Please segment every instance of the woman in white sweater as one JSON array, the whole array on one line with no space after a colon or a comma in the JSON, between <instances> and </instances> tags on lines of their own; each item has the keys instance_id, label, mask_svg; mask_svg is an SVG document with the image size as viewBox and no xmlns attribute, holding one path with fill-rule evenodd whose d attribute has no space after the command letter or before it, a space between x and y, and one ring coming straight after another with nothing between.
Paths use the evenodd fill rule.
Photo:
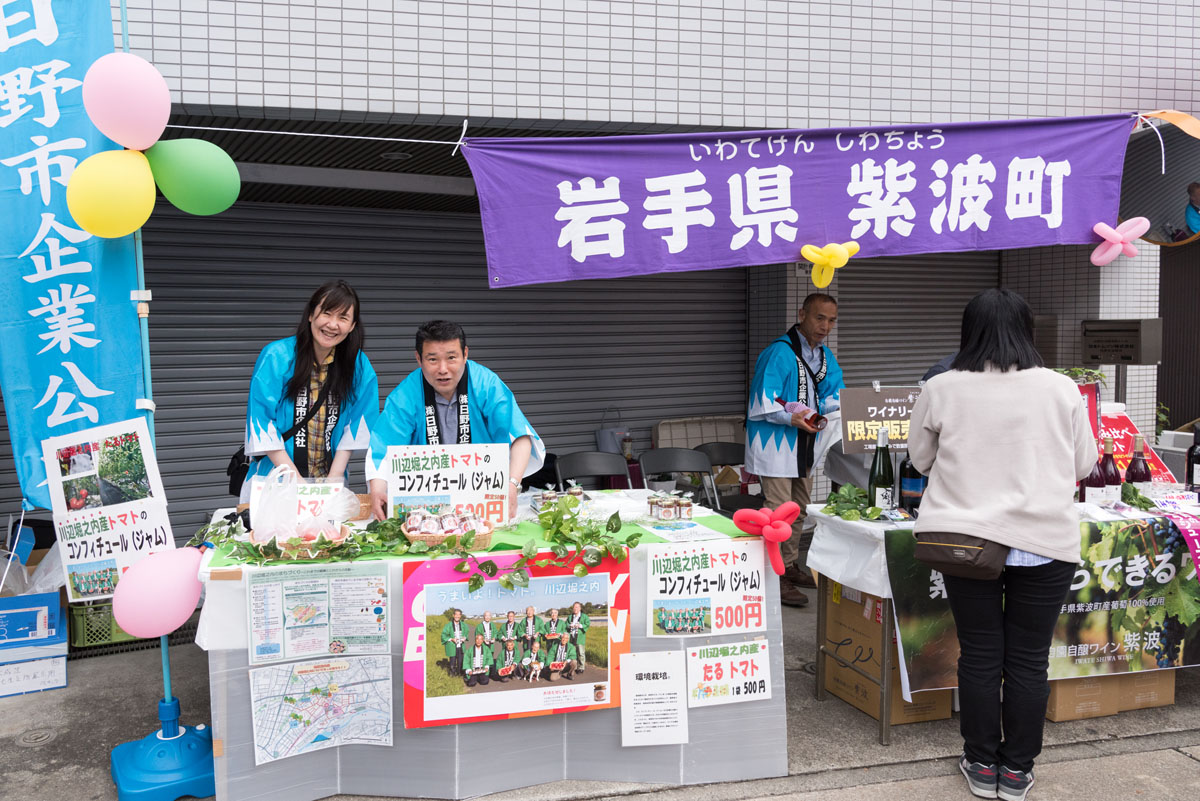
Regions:
<instances>
[{"instance_id":1,"label":"woman in white sweater","mask_svg":"<svg viewBox=\"0 0 1200 801\"><path fill-rule=\"evenodd\" d=\"M1048 684L1048 654L1053 632L1080 556L1079 522L1072 503L1075 484L1089 473L1098 456L1080 393L1071 380L1045 368L1032 343L1033 314L1022 296L1008 290L990 289L973 298L964 311L960 349L949 371L930 379L912 412L908 445L913 464L930 478L916 526L918 532L952 532L977 536L1010 547L1004 569L996 580L944 577L961 647L958 671L964 753L959 763L974 796L1022 801L1033 784L1033 762L1041 749Z\"/></svg>"}]
</instances>

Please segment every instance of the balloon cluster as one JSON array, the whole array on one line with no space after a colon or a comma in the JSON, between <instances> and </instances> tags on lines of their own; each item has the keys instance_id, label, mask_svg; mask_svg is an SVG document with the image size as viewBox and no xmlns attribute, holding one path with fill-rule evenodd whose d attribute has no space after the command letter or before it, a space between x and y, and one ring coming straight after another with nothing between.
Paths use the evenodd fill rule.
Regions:
<instances>
[{"instance_id":1,"label":"balloon cluster","mask_svg":"<svg viewBox=\"0 0 1200 801\"><path fill-rule=\"evenodd\" d=\"M153 65L132 53L117 52L106 55L91 64L83 83L83 104L90 119L103 134L127 149L106 151L94 154L74 168L66 192L67 205L76 223L89 233L104 238L122 237L139 229L150 216L155 200L155 185L172 204L183 211L198 215L211 215L225 210L235 201L240 190L240 175L232 159L219 146L199 139L178 139L159 141L170 115L170 94L165 80Z\"/></svg>"},{"instance_id":2,"label":"balloon cluster","mask_svg":"<svg viewBox=\"0 0 1200 801\"><path fill-rule=\"evenodd\" d=\"M833 279L835 270L845 265L851 257L859 253L860 247L856 241L851 241L844 243L831 243L819 248L810 244L804 245L801 250L802 257L813 264L812 281L817 288L824 288L829 286Z\"/></svg>"},{"instance_id":3,"label":"balloon cluster","mask_svg":"<svg viewBox=\"0 0 1200 801\"><path fill-rule=\"evenodd\" d=\"M772 510L768 509L741 509L734 512L733 521L736 527L749 534L763 537L767 544L767 553L775 573L782 576L786 570L782 558L780 544L790 538L792 531L791 526L800 514L800 506L794 502L789 501Z\"/></svg>"}]
</instances>

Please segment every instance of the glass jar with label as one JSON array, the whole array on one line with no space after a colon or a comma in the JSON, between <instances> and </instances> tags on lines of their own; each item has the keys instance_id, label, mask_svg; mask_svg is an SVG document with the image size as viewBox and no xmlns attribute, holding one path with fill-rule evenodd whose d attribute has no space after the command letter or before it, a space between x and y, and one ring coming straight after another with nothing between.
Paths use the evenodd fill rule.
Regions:
<instances>
[{"instance_id":1,"label":"glass jar with label","mask_svg":"<svg viewBox=\"0 0 1200 801\"><path fill-rule=\"evenodd\" d=\"M659 515L659 510L658 505L660 500L658 496L650 495L648 498L648 513L650 518L654 519L658 519Z\"/></svg>"},{"instance_id":2,"label":"glass jar with label","mask_svg":"<svg viewBox=\"0 0 1200 801\"><path fill-rule=\"evenodd\" d=\"M682 520L689 520L693 519L693 501L688 498L681 498L676 502L677 512L677 519Z\"/></svg>"},{"instance_id":3,"label":"glass jar with label","mask_svg":"<svg viewBox=\"0 0 1200 801\"><path fill-rule=\"evenodd\" d=\"M677 519L677 506L676 499L672 498L664 498L659 501L659 519L666 521Z\"/></svg>"}]
</instances>

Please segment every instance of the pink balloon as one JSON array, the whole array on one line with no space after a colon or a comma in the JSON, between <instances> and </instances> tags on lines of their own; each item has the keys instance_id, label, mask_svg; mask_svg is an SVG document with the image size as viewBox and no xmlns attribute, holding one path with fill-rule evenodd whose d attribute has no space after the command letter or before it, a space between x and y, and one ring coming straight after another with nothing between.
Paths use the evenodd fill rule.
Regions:
<instances>
[{"instance_id":1,"label":"pink balloon","mask_svg":"<svg viewBox=\"0 0 1200 801\"><path fill-rule=\"evenodd\" d=\"M88 116L100 131L123 147L135 150L146 150L158 140L165 128L169 117L171 104L169 90L163 76L147 61L133 53L115 52L97 59L87 71L83 86L83 100Z\"/></svg>"},{"instance_id":2,"label":"pink balloon","mask_svg":"<svg viewBox=\"0 0 1200 801\"><path fill-rule=\"evenodd\" d=\"M1136 256L1138 251L1131 241L1147 233L1151 222L1145 217L1134 217L1119 224L1115 229L1102 222L1095 223L1093 229L1104 241L1094 249L1090 260L1094 266L1106 266L1122 253L1131 257Z\"/></svg>"},{"instance_id":3,"label":"pink balloon","mask_svg":"<svg viewBox=\"0 0 1200 801\"><path fill-rule=\"evenodd\" d=\"M198 548L181 548L174 550L153 553L135 564L119 577L113 600L113 613L119 626L126 632L140 638L152 638L171 633L188 620L198 603L203 588L197 577L202 554Z\"/></svg>"}]
</instances>

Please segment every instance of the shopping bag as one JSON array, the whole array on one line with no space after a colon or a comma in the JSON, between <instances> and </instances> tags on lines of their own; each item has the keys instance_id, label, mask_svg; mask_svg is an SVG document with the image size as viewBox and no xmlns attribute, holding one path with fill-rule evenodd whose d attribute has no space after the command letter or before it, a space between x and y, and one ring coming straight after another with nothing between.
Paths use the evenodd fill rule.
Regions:
<instances>
[{"instance_id":1,"label":"shopping bag","mask_svg":"<svg viewBox=\"0 0 1200 801\"><path fill-rule=\"evenodd\" d=\"M599 428L595 430L597 450L605 452L616 453L622 453L621 445L623 439L631 433L621 425L621 412L614 407L609 407L603 412ZM610 412L615 412L616 418L616 425L612 427L606 427L605 423Z\"/></svg>"}]
</instances>

